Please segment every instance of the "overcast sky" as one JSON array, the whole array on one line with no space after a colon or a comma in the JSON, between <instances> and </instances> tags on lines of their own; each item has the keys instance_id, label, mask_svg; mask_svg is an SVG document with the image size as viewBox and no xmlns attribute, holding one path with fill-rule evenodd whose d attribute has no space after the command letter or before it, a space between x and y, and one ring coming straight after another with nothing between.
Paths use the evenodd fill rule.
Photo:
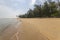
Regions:
<instances>
[{"instance_id":1,"label":"overcast sky","mask_svg":"<svg viewBox=\"0 0 60 40\"><path fill-rule=\"evenodd\" d=\"M20 13L20 15L26 13L27 11L28 10L30 9L28 8L33 8L33 5L37 2L38 3L39 1L41 5L44 1L45 0L0 0L0 18L12 18L17 16L15 15L19 15Z\"/></svg>"}]
</instances>

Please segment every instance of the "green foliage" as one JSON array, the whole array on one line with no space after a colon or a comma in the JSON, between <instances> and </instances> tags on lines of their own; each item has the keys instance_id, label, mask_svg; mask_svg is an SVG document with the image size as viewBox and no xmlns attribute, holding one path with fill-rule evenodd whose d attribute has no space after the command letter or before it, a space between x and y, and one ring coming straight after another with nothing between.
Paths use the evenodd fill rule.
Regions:
<instances>
[{"instance_id":1,"label":"green foliage","mask_svg":"<svg viewBox=\"0 0 60 40\"><path fill-rule=\"evenodd\" d=\"M49 4L47 1L43 4L45 5L34 5L34 10L30 9L29 9L27 13L23 15L19 15L19 17L24 18L42 18L49 17L47 18L54 17L60 17L60 10L57 9L59 9L56 2L49 1ZM58 4L59 4L59 3L58 2Z\"/></svg>"}]
</instances>

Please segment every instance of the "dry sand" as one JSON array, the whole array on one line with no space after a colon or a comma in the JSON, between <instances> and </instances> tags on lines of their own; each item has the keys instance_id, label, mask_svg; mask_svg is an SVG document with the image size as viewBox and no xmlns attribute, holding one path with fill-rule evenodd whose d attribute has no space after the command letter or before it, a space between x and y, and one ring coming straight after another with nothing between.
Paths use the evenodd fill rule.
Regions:
<instances>
[{"instance_id":1,"label":"dry sand","mask_svg":"<svg viewBox=\"0 0 60 40\"><path fill-rule=\"evenodd\" d=\"M22 23L20 26L22 27L18 28L18 40L60 40L60 18L39 18L41 19L37 18L27 18L29 19L25 18L21 18L19 19L23 22Z\"/></svg>"}]
</instances>

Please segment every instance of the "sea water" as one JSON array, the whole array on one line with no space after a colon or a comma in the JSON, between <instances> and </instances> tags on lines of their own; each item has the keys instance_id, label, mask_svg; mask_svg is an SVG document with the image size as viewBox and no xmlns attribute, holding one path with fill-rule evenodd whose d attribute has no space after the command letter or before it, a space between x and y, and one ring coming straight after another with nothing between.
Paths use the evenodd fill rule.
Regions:
<instances>
[{"instance_id":1,"label":"sea water","mask_svg":"<svg viewBox=\"0 0 60 40\"><path fill-rule=\"evenodd\" d=\"M0 33L4 30L11 25L13 25L17 23L18 22L17 19L13 18L0 18Z\"/></svg>"}]
</instances>

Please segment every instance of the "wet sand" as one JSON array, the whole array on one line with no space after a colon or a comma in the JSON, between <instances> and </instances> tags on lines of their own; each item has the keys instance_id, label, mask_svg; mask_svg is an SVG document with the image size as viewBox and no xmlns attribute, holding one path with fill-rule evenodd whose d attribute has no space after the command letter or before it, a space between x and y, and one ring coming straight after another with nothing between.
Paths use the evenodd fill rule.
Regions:
<instances>
[{"instance_id":1,"label":"wet sand","mask_svg":"<svg viewBox=\"0 0 60 40\"><path fill-rule=\"evenodd\" d=\"M19 32L18 35L19 38L17 39L22 40L60 40L60 18L39 18L41 19L37 18L30 18L32 19L28 18L30 19L25 18L21 18L22 24L21 23L22 27L19 28L18 31Z\"/></svg>"},{"instance_id":2,"label":"wet sand","mask_svg":"<svg viewBox=\"0 0 60 40\"><path fill-rule=\"evenodd\" d=\"M60 40L60 18L19 18L21 19L17 19L21 22L19 25L16 30L16 28L13 28L18 25L14 24L14 25L7 28L0 37L0 40Z\"/></svg>"},{"instance_id":3,"label":"wet sand","mask_svg":"<svg viewBox=\"0 0 60 40\"><path fill-rule=\"evenodd\" d=\"M10 40L13 36L14 35L17 33L17 29L19 26L17 25L20 25L20 21L19 21L15 18L6 18L3 20L4 19L0 19L0 40Z\"/></svg>"}]
</instances>

